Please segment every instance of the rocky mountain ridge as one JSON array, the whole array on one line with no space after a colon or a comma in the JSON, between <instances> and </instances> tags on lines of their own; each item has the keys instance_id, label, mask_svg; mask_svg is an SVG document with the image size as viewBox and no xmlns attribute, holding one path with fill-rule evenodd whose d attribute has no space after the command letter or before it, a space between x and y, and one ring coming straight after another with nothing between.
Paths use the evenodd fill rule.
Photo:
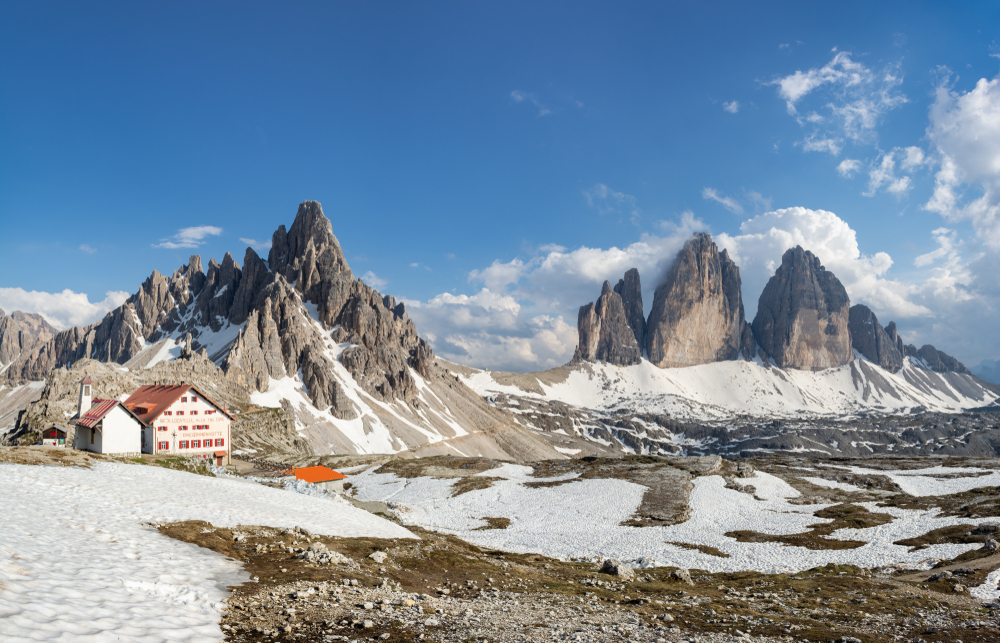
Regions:
<instances>
[{"instance_id":1,"label":"rocky mountain ridge","mask_svg":"<svg viewBox=\"0 0 1000 643\"><path fill-rule=\"evenodd\" d=\"M58 331L45 320L41 315L14 311L9 316L0 308L0 372L5 372L8 367L21 356L29 352L37 345L46 342L54 336Z\"/></svg>"},{"instance_id":2,"label":"rocky mountain ridge","mask_svg":"<svg viewBox=\"0 0 1000 643\"><path fill-rule=\"evenodd\" d=\"M611 293L610 283L605 282L599 301L581 307L578 322L579 343L572 362L601 362L623 367L642 363L635 350L641 346L648 361L661 368L685 367L741 359L789 369L815 371L847 365L859 355L892 373L899 372L908 358L918 367L937 372L971 373L962 363L932 346L904 346L894 321L883 327L867 305L851 305L845 288L814 254L800 246L785 251L781 263L759 297L757 314L751 325L745 321L739 269L724 250L720 252L708 233L696 233L684 245L657 289L648 319L643 319L639 272L631 268ZM615 293L622 295L620 303L611 296ZM626 326L633 331L630 338Z\"/></svg>"},{"instance_id":3,"label":"rocky mountain ridge","mask_svg":"<svg viewBox=\"0 0 1000 643\"><path fill-rule=\"evenodd\" d=\"M245 392L246 404L288 408L299 434L320 453L403 452L441 442L460 441L476 454L519 459L525 453L543 457L562 457L436 366L432 349L418 334L403 305L354 277L319 202L303 201L290 228L278 227L266 262L247 247L242 268L228 252L221 263L211 260L205 270L198 255L168 277L154 271L131 298L96 324L65 330L15 357L3 375L6 385L14 387L45 378L51 371L89 359L133 369L151 368L182 355L202 354L218 368L221 379Z\"/></svg>"}]
</instances>

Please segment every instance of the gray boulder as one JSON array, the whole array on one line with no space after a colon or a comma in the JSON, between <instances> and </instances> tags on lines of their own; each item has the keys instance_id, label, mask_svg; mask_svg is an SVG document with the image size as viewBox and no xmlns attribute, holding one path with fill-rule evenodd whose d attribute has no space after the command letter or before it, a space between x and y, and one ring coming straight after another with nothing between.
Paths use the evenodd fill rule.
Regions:
<instances>
[{"instance_id":1,"label":"gray boulder","mask_svg":"<svg viewBox=\"0 0 1000 643\"><path fill-rule=\"evenodd\" d=\"M629 566L616 559L605 559L601 567L600 572L601 573L617 576L625 580L632 579L635 575L634 570Z\"/></svg>"}]
</instances>

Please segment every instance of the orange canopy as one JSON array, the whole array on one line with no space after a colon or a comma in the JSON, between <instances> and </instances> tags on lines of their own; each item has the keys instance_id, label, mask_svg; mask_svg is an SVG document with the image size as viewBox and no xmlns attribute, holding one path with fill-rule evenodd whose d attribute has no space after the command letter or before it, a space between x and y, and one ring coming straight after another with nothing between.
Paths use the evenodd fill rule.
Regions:
<instances>
[{"instance_id":1,"label":"orange canopy","mask_svg":"<svg viewBox=\"0 0 1000 643\"><path fill-rule=\"evenodd\" d=\"M303 480L309 483L320 483L343 479L347 479L345 475L321 465L303 468L294 469L294 474L297 479Z\"/></svg>"}]
</instances>

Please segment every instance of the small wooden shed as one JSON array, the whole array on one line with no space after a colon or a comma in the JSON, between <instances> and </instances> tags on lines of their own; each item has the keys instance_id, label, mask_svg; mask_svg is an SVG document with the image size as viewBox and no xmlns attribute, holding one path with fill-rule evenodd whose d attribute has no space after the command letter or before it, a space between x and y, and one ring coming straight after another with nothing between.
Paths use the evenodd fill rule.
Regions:
<instances>
[{"instance_id":1,"label":"small wooden shed","mask_svg":"<svg viewBox=\"0 0 1000 643\"><path fill-rule=\"evenodd\" d=\"M294 476L298 480L302 480L328 490L343 493L344 489L343 486L347 476L321 465L316 466L293 469Z\"/></svg>"},{"instance_id":2,"label":"small wooden shed","mask_svg":"<svg viewBox=\"0 0 1000 643\"><path fill-rule=\"evenodd\" d=\"M67 435L67 429L57 424L53 424L42 431L42 444L48 446L65 447Z\"/></svg>"}]
</instances>

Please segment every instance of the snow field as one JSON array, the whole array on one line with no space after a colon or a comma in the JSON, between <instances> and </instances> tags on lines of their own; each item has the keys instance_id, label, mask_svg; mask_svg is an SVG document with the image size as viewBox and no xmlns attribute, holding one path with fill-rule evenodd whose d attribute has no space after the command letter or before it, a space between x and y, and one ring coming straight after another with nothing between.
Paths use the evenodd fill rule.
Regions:
<instances>
[{"instance_id":1,"label":"snow field","mask_svg":"<svg viewBox=\"0 0 1000 643\"><path fill-rule=\"evenodd\" d=\"M234 527L241 524L280 527L302 526L320 534L338 536L414 537L406 529L346 504L257 485L236 479L219 479L148 466L101 463L91 469L0 464L0 488L3 492L3 518L0 522L0 641L118 642L158 643L167 641L216 642L224 638L219 625L222 605L228 596L227 587L249 581L240 564L203 548L168 538L141 523L204 519L219 527Z\"/></svg>"},{"instance_id":2,"label":"snow field","mask_svg":"<svg viewBox=\"0 0 1000 643\"><path fill-rule=\"evenodd\" d=\"M645 408L679 417L719 420L745 414L761 417L842 416L873 409L886 412L906 412L917 406L944 412L985 405L993 399L989 394L986 399L966 398L938 374L918 369L907 361L900 373L892 374L869 362L865 365L875 370L898 393L897 397L874 386L866 388L867 377L860 365L847 365L815 372L766 368L759 363L728 361L681 368L659 368L644 360L641 364L625 367L596 363L587 365L593 372L573 370L564 381L549 385L539 381L544 395L528 393L516 387L497 383L489 371L480 371L468 376L460 375L464 383L481 395L501 393L524 397L555 400L582 408L604 411L641 404ZM920 379L931 381L941 390L921 390L908 382L905 375L911 371L919 371ZM863 380L859 385L854 382L856 376Z\"/></svg>"},{"instance_id":3,"label":"snow field","mask_svg":"<svg viewBox=\"0 0 1000 643\"><path fill-rule=\"evenodd\" d=\"M554 487L528 488L523 483L558 480L527 477L528 466L506 465L478 475L506 478L488 488L450 497L455 480L426 478L407 479L368 470L351 476L359 500L385 500L406 523L453 534L479 546L523 553L538 553L562 559L599 556L631 561L646 557L661 565L703 569L712 572L756 570L767 573L793 572L832 563L877 567L899 564L909 567L929 558L953 558L977 545L935 545L914 553L892 542L950 525L977 521L937 516L937 512L874 507L875 503L865 503L867 509L894 515L893 523L868 529L842 529L833 533L832 538L866 541L863 547L846 550L813 550L776 543L742 543L723 535L729 531L748 530L779 536L809 531L809 525L828 522L813 515L830 504L803 505L790 503L801 494L780 478L759 471L751 482L758 498L725 487L722 476L697 477L690 498L691 517L684 523L672 526L624 527L619 524L632 516L640 504L645 487L619 479L570 480L573 476L558 478L569 482ZM728 559L673 545L669 542L711 546L729 555ZM479 530L486 517L510 519L508 529Z\"/></svg>"}]
</instances>

